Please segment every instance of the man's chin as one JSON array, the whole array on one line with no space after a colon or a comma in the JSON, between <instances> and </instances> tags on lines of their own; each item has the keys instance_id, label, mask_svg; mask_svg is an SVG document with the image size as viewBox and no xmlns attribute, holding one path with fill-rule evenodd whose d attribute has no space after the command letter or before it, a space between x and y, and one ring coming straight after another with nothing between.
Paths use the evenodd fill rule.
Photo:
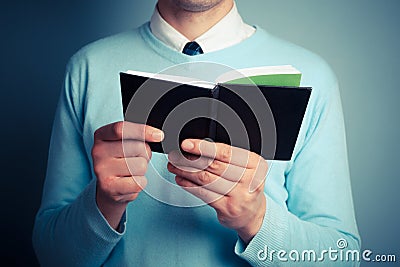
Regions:
<instances>
[{"instance_id":1,"label":"man's chin","mask_svg":"<svg viewBox=\"0 0 400 267\"><path fill-rule=\"evenodd\" d=\"M172 0L178 7L186 11L191 12L204 12L209 10L215 7L225 0Z\"/></svg>"}]
</instances>

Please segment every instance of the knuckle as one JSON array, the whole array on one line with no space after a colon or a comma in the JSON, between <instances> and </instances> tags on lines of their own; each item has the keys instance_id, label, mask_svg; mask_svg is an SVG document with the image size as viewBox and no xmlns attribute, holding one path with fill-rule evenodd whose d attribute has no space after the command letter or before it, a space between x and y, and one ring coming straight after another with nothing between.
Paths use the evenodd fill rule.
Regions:
<instances>
[{"instance_id":1,"label":"knuckle","mask_svg":"<svg viewBox=\"0 0 400 267\"><path fill-rule=\"evenodd\" d=\"M135 192L139 192L143 190L146 186L147 184L147 180L145 176L140 176L142 177L136 177L134 178L136 186L135 188Z\"/></svg>"},{"instance_id":2,"label":"knuckle","mask_svg":"<svg viewBox=\"0 0 400 267\"><path fill-rule=\"evenodd\" d=\"M98 183L99 189L109 195L114 195L115 193L113 189L113 179L110 177L103 177L98 179Z\"/></svg>"},{"instance_id":3,"label":"knuckle","mask_svg":"<svg viewBox=\"0 0 400 267\"><path fill-rule=\"evenodd\" d=\"M150 146L146 143L144 143L145 149L144 147L145 151L146 155L147 155L147 159L150 160L151 160L152 154L152 152Z\"/></svg>"},{"instance_id":4,"label":"knuckle","mask_svg":"<svg viewBox=\"0 0 400 267\"><path fill-rule=\"evenodd\" d=\"M111 198L114 202L123 202L123 196L121 195L112 195Z\"/></svg>"},{"instance_id":5,"label":"knuckle","mask_svg":"<svg viewBox=\"0 0 400 267\"><path fill-rule=\"evenodd\" d=\"M268 165L266 161L265 160L261 160L258 165L254 175L256 176L256 175L260 177L263 177L265 179L268 172Z\"/></svg>"},{"instance_id":6,"label":"knuckle","mask_svg":"<svg viewBox=\"0 0 400 267\"><path fill-rule=\"evenodd\" d=\"M127 198L127 201L130 202L136 200L137 196L138 198L138 193L132 193L134 194L130 194Z\"/></svg>"},{"instance_id":7,"label":"knuckle","mask_svg":"<svg viewBox=\"0 0 400 267\"><path fill-rule=\"evenodd\" d=\"M141 177L144 177L142 176L133 176L129 177L131 178L130 180L133 186L132 191L136 190L139 185Z\"/></svg>"},{"instance_id":8,"label":"knuckle","mask_svg":"<svg viewBox=\"0 0 400 267\"><path fill-rule=\"evenodd\" d=\"M254 192L257 194L259 194L263 192L264 191L265 181L266 180L262 181L259 185L255 185L257 186Z\"/></svg>"},{"instance_id":9,"label":"knuckle","mask_svg":"<svg viewBox=\"0 0 400 267\"><path fill-rule=\"evenodd\" d=\"M114 134L117 138L122 139L123 135L123 122L121 121L114 123L112 127L112 130Z\"/></svg>"},{"instance_id":10,"label":"knuckle","mask_svg":"<svg viewBox=\"0 0 400 267\"><path fill-rule=\"evenodd\" d=\"M100 139L100 132L101 128L99 128L95 130L94 135L94 140L96 140Z\"/></svg>"},{"instance_id":11,"label":"knuckle","mask_svg":"<svg viewBox=\"0 0 400 267\"><path fill-rule=\"evenodd\" d=\"M97 143L93 145L91 153L93 160L99 160L103 154L102 146L98 143Z\"/></svg>"},{"instance_id":12,"label":"knuckle","mask_svg":"<svg viewBox=\"0 0 400 267\"><path fill-rule=\"evenodd\" d=\"M240 171L237 171L236 175L236 179L238 180L236 180L239 184L239 182L241 183L245 181L246 181L248 174L248 170L246 169L244 169Z\"/></svg>"},{"instance_id":13,"label":"knuckle","mask_svg":"<svg viewBox=\"0 0 400 267\"><path fill-rule=\"evenodd\" d=\"M105 163L101 162L96 162L98 163L95 163L93 167L94 171L95 175L96 173L97 178L102 179L106 169L107 168Z\"/></svg>"},{"instance_id":14,"label":"knuckle","mask_svg":"<svg viewBox=\"0 0 400 267\"><path fill-rule=\"evenodd\" d=\"M260 163L258 164L264 168L268 168L268 164L267 162L263 157L256 154L257 156L257 161Z\"/></svg>"},{"instance_id":15,"label":"knuckle","mask_svg":"<svg viewBox=\"0 0 400 267\"><path fill-rule=\"evenodd\" d=\"M258 160L255 161L255 154L252 152L248 151L244 151L242 152L243 160L243 164L245 164L247 168L251 167L251 166L255 165Z\"/></svg>"},{"instance_id":16,"label":"knuckle","mask_svg":"<svg viewBox=\"0 0 400 267\"><path fill-rule=\"evenodd\" d=\"M248 151L250 159L254 160L258 160L260 157L257 153L250 151Z\"/></svg>"},{"instance_id":17,"label":"knuckle","mask_svg":"<svg viewBox=\"0 0 400 267\"><path fill-rule=\"evenodd\" d=\"M199 196L203 198L207 198L209 195L208 191L205 189L201 187L198 189L198 192Z\"/></svg>"},{"instance_id":18,"label":"knuckle","mask_svg":"<svg viewBox=\"0 0 400 267\"><path fill-rule=\"evenodd\" d=\"M199 176L199 180L202 184L206 184L210 183L211 179L211 174L209 172L205 171L201 171Z\"/></svg>"},{"instance_id":19,"label":"knuckle","mask_svg":"<svg viewBox=\"0 0 400 267\"><path fill-rule=\"evenodd\" d=\"M215 161L212 161L209 165L209 169L215 171L220 169L221 167L221 165L219 161L213 160Z\"/></svg>"},{"instance_id":20,"label":"knuckle","mask_svg":"<svg viewBox=\"0 0 400 267\"><path fill-rule=\"evenodd\" d=\"M231 157L231 148L228 146L224 146L226 145L222 146L221 151L221 156L224 161L230 161Z\"/></svg>"},{"instance_id":21,"label":"knuckle","mask_svg":"<svg viewBox=\"0 0 400 267\"><path fill-rule=\"evenodd\" d=\"M260 156L257 154L253 152L249 152L248 157L248 161L254 162L258 163L260 160Z\"/></svg>"},{"instance_id":22,"label":"knuckle","mask_svg":"<svg viewBox=\"0 0 400 267\"><path fill-rule=\"evenodd\" d=\"M243 202L245 206L251 206L251 204L255 199L255 195L251 193L247 193L243 195L243 199L242 204Z\"/></svg>"},{"instance_id":23,"label":"knuckle","mask_svg":"<svg viewBox=\"0 0 400 267\"><path fill-rule=\"evenodd\" d=\"M97 128L94 133L94 138L95 142L97 140L101 140L103 136L106 129L110 127L110 124L108 124Z\"/></svg>"},{"instance_id":24,"label":"knuckle","mask_svg":"<svg viewBox=\"0 0 400 267\"><path fill-rule=\"evenodd\" d=\"M147 133L148 135L150 127L150 126L144 124L140 124L134 123L134 127L137 138L144 139L145 139Z\"/></svg>"},{"instance_id":25,"label":"knuckle","mask_svg":"<svg viewBox=\"0 0 400 267\"><path fill-rule=\"evenodd\" d=\"M137 157L137 162L135 166L135 174L140 175L144 175L146 173L148 164L146 159L141 157L139 157L138 159Z\"/></svg>"},{"instance_id":26,"label":"knuckle","mask_svg":"<svg viewBox=\"0 0 400 267\"><path fill-rule=\"evenodd\" d=\"M269 167L268 164L269 163L265 160L261 158L260 162L261 160L261 167L263 171L267 172Z\"/></svg>"}]
</instances>

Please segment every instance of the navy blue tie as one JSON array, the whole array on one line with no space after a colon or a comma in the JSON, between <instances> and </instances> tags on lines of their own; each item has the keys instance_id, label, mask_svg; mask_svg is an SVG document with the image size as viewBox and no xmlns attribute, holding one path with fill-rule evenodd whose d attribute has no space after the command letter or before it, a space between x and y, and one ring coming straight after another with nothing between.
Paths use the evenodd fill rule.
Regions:
<instances>
[{"instance_id":1,"label":"navy blue tie","mask_svg":"<svg viewBox=\"0 0 400 267\"><path fill-rule=\"evenodd\" d=\"M183 49L182 53L192 56L195 55L203 54L203 50L202 49L198 43L193 41L194 42L188 42Z\"/></svg>"}]
</instances>

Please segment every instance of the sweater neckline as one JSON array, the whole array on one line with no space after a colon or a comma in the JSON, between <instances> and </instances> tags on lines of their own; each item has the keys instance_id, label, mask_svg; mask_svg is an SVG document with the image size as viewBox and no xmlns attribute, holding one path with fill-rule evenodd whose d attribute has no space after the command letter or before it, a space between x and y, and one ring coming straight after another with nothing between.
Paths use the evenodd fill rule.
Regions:
<instances>
[{"instance_id":1,"label":"sweater neckline","mask_svg":"<svg viewBox=\"0 0 400 267\"><path fill-rule=\"evenodd\" d=\"M165 44L160 40L153 35L150 28L150 23L148 22L139 27L140 34L143 39L149 46L153 50L162 57L176 64L193 62L200 61L208 61L228 54L231 58L236 53L239 57L242 50L242 47L248 50L252 51L259 42L258 41L262 36L266 37L267 33L256 25L252 25L256 29L255 33L248 38L239 43L231 46L224 49L211 52L203 54L192 56L186 55L180 52L173 49Z\"/></svg>"}]
</instances>

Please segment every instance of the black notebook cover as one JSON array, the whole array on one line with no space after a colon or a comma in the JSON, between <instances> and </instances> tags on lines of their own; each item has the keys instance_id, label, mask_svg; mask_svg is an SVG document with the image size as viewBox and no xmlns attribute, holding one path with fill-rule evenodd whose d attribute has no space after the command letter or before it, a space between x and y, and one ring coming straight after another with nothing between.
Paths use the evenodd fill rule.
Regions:
<instances>
[{"instance_id":1,"label":"black notebook cover","mask_svg":"<svg viewBox=\"0 0 400 267\"><path fill-rule=\"evenodd\" d=\"M213 90L194 85L176 83L124 73L120 73L121 90L123 109L126 121L146 124L163 130L165 134L164 142L158 143L149 143L152 151L164 153L179 149L180 144L185 138L209 139L247 149L262 155L265 159L290 160L297 138L311 92L311 87L282 87L224 84L217 84Z\"/></svg>"}]
</instances>

